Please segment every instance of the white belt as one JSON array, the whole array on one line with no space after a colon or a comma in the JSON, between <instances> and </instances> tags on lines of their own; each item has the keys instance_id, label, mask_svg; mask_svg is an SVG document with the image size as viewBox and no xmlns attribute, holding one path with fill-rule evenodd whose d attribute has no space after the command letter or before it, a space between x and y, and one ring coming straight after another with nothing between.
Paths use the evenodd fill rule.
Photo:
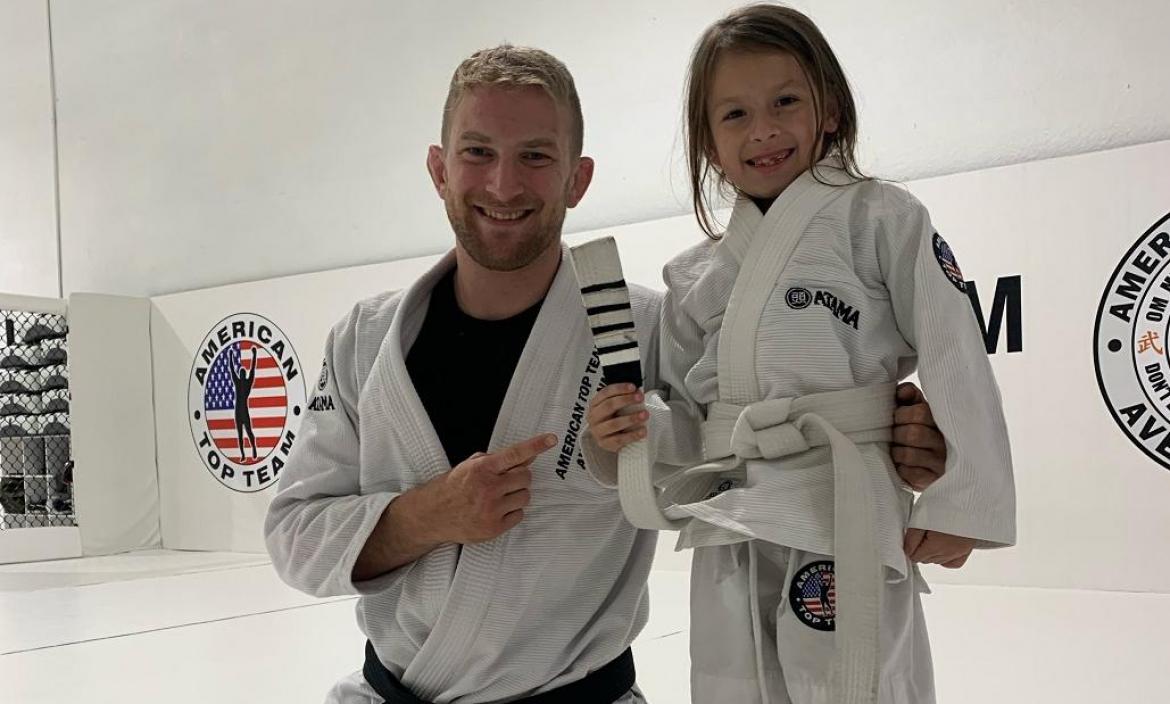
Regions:
<instances>
[{"instance_id":1,"label":"white belt","mask_svg":"<svg viewBox=\"0 0 1170 704\"><path fill-rule=\"evenodd\" d=\"M878 658L879 620L883 566L879 556L876 500L867 467L856 443L889 442L896 398L894 383L791 398L773 399L742 406L717 402L709 405L703 433L706 463L685 470L691 476L731 471L750 458L774 459L796 455L815 447L830 446L834 479L834 547L838 603L837 636L837 662L833 684L834 704L857 704L876 701L880 663ZM671 496L678 502L663 509L653 483L645 440L626 446L619 456L619 487L623 509L634 525L645 528L681 529L692 519L718 523L719 516L703 506L705 493L693 494L691 503L679 500L687 497Z\"/></svg>"}]
</instances>

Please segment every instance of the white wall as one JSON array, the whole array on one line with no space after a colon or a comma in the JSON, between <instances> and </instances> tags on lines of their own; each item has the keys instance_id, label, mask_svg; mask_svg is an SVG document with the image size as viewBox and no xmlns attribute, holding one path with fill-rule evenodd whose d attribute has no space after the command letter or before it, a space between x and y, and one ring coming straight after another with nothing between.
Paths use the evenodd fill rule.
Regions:
<instances>
[{"instance_id":1,"label":"white wall","mask_svg":"<svg viewBox=\"0 0 1170 704\"><path fill-rule=\"evenodd\" d=\"M52 95L50 81L48 16L46 0L7 0L0 4L0 292L54 298L59 297L58 256L56 225L53 144Z\"/></svg>"},{"instance_id":2,"label":"white wall","mask_svg":"<svg viewBox=\"0 0 1170 704\"><path fill-rule=\"evenodd\" d=\"M701 28L737 3L718 0L564 3L511 0L489 3L283 0L208 3L196 0L58 2L52 2L59 105L64 289L147 295L437 252L450 245L449 231L423 168L425 146L436 139L445 86L456 62L476 48L506 40L543 46L563 58L577 77L586 112L586 146L600 164L592 191L566 224L571 232L683 213L687 190L676 160L682 74L687 55ZM964 2L824 0L796 4L810 9L841 55L859 94L866 164L884 176L907 179L1170 138L1169 44L1164 41L1170 6L1160 0L1102 3L1091 0Z\"/></svg>"}]
</instances>

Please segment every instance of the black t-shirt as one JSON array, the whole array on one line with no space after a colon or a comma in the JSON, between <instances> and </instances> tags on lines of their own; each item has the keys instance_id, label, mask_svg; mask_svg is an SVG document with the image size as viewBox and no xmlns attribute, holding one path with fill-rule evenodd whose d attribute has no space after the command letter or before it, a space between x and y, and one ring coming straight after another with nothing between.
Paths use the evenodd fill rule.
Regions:
<instances>
[{"instance_id":1,"label":"black t-shirt","mask_svg":"<svg viewBox=\"0 0 1170 704\"><path fill-rule=\"evenodd\" d=\"M749 196L756 205L762 214L766 214L776 199L776 197L768 198L764 198L752 196Z\"/></svg>"},{"instance_id":2,"label":"black t-shirt","mask_svg":"<svg viewBox=\"0 0 1170 704\"><path fill-rule=\"evenodd\" d=\"M490 321L473 318L458 308L454 291L454 269L437 283L432 293L424 323L406 358L407 370L452 467L476 452L486 452L498 414L517 364L543 301L510 318Z\"/></svg>"}]
</instances>

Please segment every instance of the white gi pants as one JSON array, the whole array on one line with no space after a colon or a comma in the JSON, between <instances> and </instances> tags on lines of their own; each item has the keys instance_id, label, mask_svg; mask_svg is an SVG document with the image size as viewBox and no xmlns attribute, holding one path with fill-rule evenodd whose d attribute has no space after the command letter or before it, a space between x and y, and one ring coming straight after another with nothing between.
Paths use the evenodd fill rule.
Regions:
<instances>
[{"instance_id":1,"label":"white gi pants","mask_svg":"<svg viewBox=\"0 0 1170 704\"><path fill-rule=\"evenodd\" d=\"M373 690L366 681L360 669L335 684L326 697L325 704L383 704L384 699ZM648 704L636 685L625 695L612 704Z\"/></svg>"},{"instance_id":2,"label":"white gi pants","mask_svg":"<svg viewBox=\"0 0 1170 704\"><path fill-rule=\"evenodd\" d=\"M835 654L834 631L825 616L833 616L833 596L817 595L817 587L830 587L833 558L756 540L729 545L694 548L691 584L691 620L692 704L830 704L830 670ZM883 584L880 620L880 679L878 695L879 704L933 704L935 700L932 664L920 597L926 586L914 568L905 580ZM794 608L790 595L795 583L797 604Z\"/></svg>"}]
</instances>

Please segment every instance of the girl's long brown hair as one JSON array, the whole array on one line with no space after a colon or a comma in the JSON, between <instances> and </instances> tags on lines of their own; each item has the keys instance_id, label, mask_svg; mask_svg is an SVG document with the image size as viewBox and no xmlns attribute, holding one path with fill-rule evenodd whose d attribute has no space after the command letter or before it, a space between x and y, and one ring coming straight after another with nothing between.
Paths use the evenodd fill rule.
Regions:
<instances>
[{"instance_id":1,"label":"girl's long brown hair","mask_svg":"<svg viewBox=\"0 0 1170 704\"><path fill-rule=\"evenodd\" d=\"M832 155L839 158L847 174L858 180L865 179L856 162L857 120L855 103L845 74L830 46L814 23L806 16L791 8L769 3L758 3L737 9L709 27L699 39L692 57L686 88L686 150L692 190L693 208L700 227L709 238L719 239L714 221L710 187L713 180L717 191L724 196L735 195L724 174L710 160L714 145L707 109L713 73L720 55L727 51L780 51L792 55L800 65L811 88L817 124L816 135L824 134L825 104L835 105L838 115L838 127L832 134L824 135L819 159Z\"/></svg>"}]
</instances>

